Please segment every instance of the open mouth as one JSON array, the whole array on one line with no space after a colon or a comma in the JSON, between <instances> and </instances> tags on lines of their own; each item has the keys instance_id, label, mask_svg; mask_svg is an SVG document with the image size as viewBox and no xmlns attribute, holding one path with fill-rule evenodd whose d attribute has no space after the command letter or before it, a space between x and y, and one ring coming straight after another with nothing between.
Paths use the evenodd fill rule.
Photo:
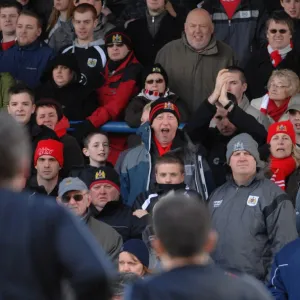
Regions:
<instances>
[{"instance_id":1,"label":"open mouth","mask_svg":"<svg viewBox=\"0 0 300 300\"><path fill-rule=\"evenodd\" d=\"M162 128L164 129L161 129L161 133L163 134L167 134L171 131L170 130L166 128Z\"/></svg>"}]
</instances>

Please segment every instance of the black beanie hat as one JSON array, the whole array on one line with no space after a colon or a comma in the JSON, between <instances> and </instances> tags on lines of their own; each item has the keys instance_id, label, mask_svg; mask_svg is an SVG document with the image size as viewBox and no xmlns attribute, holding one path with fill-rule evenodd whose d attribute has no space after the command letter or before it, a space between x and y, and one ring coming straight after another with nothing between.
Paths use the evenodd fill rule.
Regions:
<instances>
[{"instance_id":1,"label":"black beanie hat","mask_svg":"<svg viewBox=\"0 0 300 300\"><path fill-rule=\"evenodd\" d=\"M130 49L132 49L132 42L130 37L125 33L124 29L119 27L116 27L112 29L105 34L105 46L107 46L109 44L119 44L124 43Z\"/></svg>"},{"instance_id":2,"label":"black beanie hat","mask_svg":"<svg viewBox=\"0 0 300 300\"><path fill-rule=\"evenodd\" d=\"M90 179L88 183L89 188L90 188L95 184L103 182L104 183L108 183L112 185L119 191L120 191L120 182L118 173L111 167L102 167L100 168L91 168L91 175Z\"/></svg>"},{"instance_id":3,"label":"black beanie hat","mask_svg":"<svg viewBox=\"0 0 300 300\"><path fill-rule=\"evenodd\" d=\"M53 69L60 65L64 66L68 68L74 72L76 81L80 80L81 74L80 69L78 65L77 60L74 54L59 54L59 55L49 62L49 64L41 79L42 83L50 79L52 79L52 73Z\"/></svg>"},{"instance_id":4,"label":"black beanie hat","mask_svg":"<svg viewBox=\"0 0 300 300\"><path fill-rule=\"evenodd\" d=\"M152 102L151 104L151 108L149 116L149 121L151 125L153 121L160 113L167 112L174 114L178 122L179 125L180 121L180 114L178 108L174 102L168 99L164 98L159 98L159 99Z\"/></svg>"},{"instance_id":5,"label":"black beanie hat","mask_svg":"<svg viewBox=\"0 0 300 300\"><path fill-rule=\"evenodd\" d=\"M58 117L58 121L60 121L63 117L63 110L61 105L56 100L49 98L42 98L36 102L36 112L39 107L47 106L51 106L55 108Z\"/></svg>"},{"instance_id":6,"label":"black beanie hat","mask_svg":"<svg viewBox=\"0 0 300 300\"><path fill-rule=\"evenodd\" d=\"M161 65L162 64L157 63L151 66L146 67L144 70L142 78L142 84L144 88L147 77L151 74L157 73L162 75L165 81L166 89L168 86L168 76L165 70Z\"/></svg>"}]
</instances>

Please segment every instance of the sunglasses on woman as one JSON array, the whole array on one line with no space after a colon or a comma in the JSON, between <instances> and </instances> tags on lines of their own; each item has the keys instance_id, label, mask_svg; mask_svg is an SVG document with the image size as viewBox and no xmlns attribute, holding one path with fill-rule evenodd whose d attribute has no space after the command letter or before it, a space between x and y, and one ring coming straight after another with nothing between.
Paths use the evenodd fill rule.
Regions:
<instances>
[{"instance_id":1,"label":"sunglasses on woman","mask_svg":"<svg viewBox=\"0 0 300 300\"><path fill-rule=\"evenodd\" d=\"M63 195L62 198L62 202L65 203L69 203L72 198L77 202L79 202L83 200L84 195L87 195L85 194L75 194L73 195Z\"/></svg>"},{"instance_id":2,"label":"sunglasses on woman","mask_svg":"<svg viewBox=\"0 0 300 300\"><path fill-rule=\"evenodd\" d=\"M153 84L155 82L158 84L160 84L164 82L164 80L160 78L161 79L152 80L154 79L146 80L147 85L148 84Z\"/></svg>"},{"instance_id":3,"label":"sunglasses on woman","mask_svg":"<svg viewBox=\"0 0 300 300\"><path fill-rule=\"evenodd\" d=\"M123 47L124 43L112 43L105 45L109 48L112 48L114 45L119 48Z\"/></svg>"},{"instance_id":4,"label":"sunglasses on woman","mask_svg":"<svg viewBox=\"0 0 300 300\"><path fill-rule=\"evenodd\" d=\"M287 33L288 30L284 29L278 29L280 30L274 29L270 29L270 31L269 29L270 33L275 34L278 32L281 34L283 34Z\"/></svg>"}]
</instances>

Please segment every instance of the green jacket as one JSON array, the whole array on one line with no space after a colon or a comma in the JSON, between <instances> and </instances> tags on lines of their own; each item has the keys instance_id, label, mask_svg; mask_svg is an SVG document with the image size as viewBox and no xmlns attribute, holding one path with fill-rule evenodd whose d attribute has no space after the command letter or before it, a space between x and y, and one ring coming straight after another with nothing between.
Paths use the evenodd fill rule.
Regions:
<instances>
[{"instance_id":1,"label":"green jacket","mask_svg":"<svg viewBox=\"0 0 300 300\"><path fill-rule=\"evenodd\" d=\"M15 80L14 79L10 74L11 73L0 73L0 107L1 109L4 108L6 109L9 101L8 95L8 91L12 85L13 86L15 84Z\"/></svg>"}]
</instances>

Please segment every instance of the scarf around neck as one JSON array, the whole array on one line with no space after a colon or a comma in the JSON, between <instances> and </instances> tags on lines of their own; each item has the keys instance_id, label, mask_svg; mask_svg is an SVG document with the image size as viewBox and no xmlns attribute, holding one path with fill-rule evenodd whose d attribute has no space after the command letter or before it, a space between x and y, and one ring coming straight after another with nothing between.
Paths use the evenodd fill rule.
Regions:
<instances>
[{"instance_id":1,"label":"scarf around neck","mask_svg":"<svg viewBox=\"0 0 300 300\"><path fill-rule=\"evenodd\" d=\"M166 93L160 93L156 91L151 91L147 89L143 89L138 95L139 96L145 97L147 99L151 101L154 101L160 98L165 98L171 95L173 95L175 94L169 91L171 90L168 89L164 92Z\"/></svg>"},{"instance_id":2,"label":"scarf around neck","mask_svg":"<svg viewBox=\"0 0 300 300\"><path fill-rule=\"evenodd\" d=\"M273 49L269 44L267 48L270 56L272 60L272 65L276 68L282 61L287 55L291 50L292 52L293 47L292 40L289 45L286 47L282 49L278 50L273 50Z\"/></svg>"},{"instance_id":3,"label":"scarf around neck","mask_svg":"<svg viewBox=\"0 0 300 300\"><path fill-rule=\"evenodd\" d=\"M272 176L270 180L280 187L283 190L285 190L286 186L285 182L287 178L296 168L297 167L295 159L291 156L284 158L276 158L272 156L271 157L271 161L270 168L273 175Z\"/></svg>"},{"instance_id":4,"label":"scarf around neck","mask_svg":"<svg viewBox=\"0 0 300 300\"><path fill-rule=\"evenodd\" d=\"M156 146L159 153L159 156L161 156L170 151L171 149L172 143L171 143L165 147L163 147L155 136L154 134L153 138Z\"/></svg>"},{"instance_id":5,"label":"scarf around neck","mask_svg":"<svg viewBox=\"0 0 300 300\"><path fill-rule=\"evenodd\" d=\"M265 115L266 115L270 116L275 122L278 122L281 117L286 111L287 110L290 99L290 97L289 97L285 100L282 101L283 104L282 105L278 107L275 103L274 100L270 99L268 93L263 97L262 102L260 107L260 111Z\"/></svg>"}]
</instances>

